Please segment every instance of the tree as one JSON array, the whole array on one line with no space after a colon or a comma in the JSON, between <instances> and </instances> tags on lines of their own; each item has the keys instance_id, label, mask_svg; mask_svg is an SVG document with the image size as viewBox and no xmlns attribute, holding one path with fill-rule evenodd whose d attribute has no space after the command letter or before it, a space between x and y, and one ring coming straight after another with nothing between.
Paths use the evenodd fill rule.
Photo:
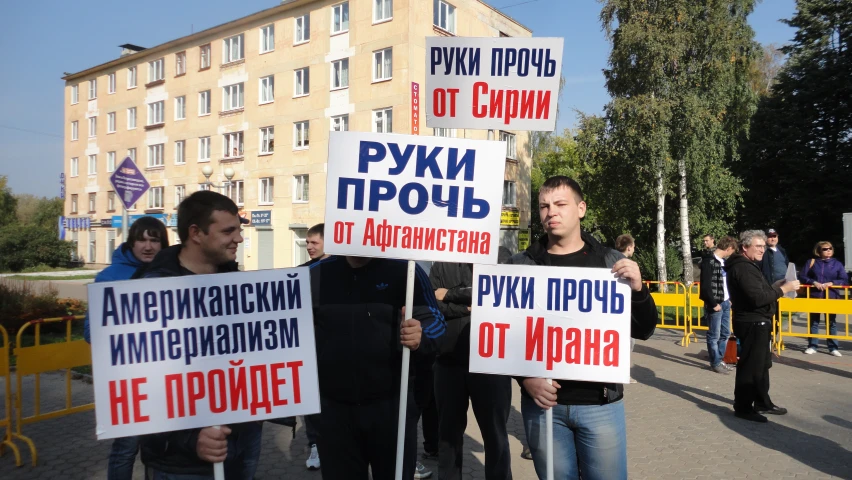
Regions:
<instances>
[{"instance_id":1,"label":"tree","mask_svg":"<svg viewBox=\"0 0 852 480\"><path fill-rule=\"evenodd\" d=\"M8 177L4 175L0 175L0 228L13 223L14 223L16 218L16 206L17 202L8 185Z\"/></svg>"}]
</instances>

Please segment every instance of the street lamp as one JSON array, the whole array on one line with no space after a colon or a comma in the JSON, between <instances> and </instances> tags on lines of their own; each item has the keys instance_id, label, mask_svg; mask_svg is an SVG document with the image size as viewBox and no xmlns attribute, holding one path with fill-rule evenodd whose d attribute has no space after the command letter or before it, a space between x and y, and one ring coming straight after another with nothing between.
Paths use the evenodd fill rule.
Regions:
<instances>
[{"instance_id":1,"label":"street lamp","mask_svg":"<svg viewBox=\"0 0 852 480\"><path fill-rule=\"evenodd\" d=\"M222 184L215 184L210 181L210 177L213 173L213 168L209 165L205 165L201 170L202 174L205 176L206 180L204 184L210 187L221 188L229 189L232 182L231 181L235 174L234 170L230 167L225 168L223 173L226 179L226 183Z\"/></svg>"}]
</instances>

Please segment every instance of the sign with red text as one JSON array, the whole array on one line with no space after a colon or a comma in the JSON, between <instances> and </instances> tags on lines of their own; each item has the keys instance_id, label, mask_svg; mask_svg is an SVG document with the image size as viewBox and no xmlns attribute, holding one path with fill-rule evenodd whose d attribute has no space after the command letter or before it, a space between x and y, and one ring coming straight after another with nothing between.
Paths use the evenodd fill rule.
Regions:
<instances>
[{"instance_id":1,"label":"sign with red text","mask_svg":"<svg viewBox=\"0 0 852 480\"><path fill-rule=\"evenodd\" d=\"M504 168L505 142L487 141L421 136L350 132L330 132L325 223L332 230L325 235L325 253L334 254L450 262L497 263Z\"/></svg>"},{"instance_id":2,"label":"sign with red text","mask_svg":"<svg viewBox=\"0 0 852 480\"><path fill-rule=\"evenodd\" d=\"M475 265L471 319L470 372L613 383L629 383L631 290L626 282L615 279L609 269L511 265Z\"/></svg>"},{"instance_id":3,"label":"sign with red text","mask_svg":"<svg viewBox=\"0 0 852 480\"><path fill-rule=\"evenodd\" d=\"M419 135L420 131L419 125L420 111L419 84L415 82L410 83L412 87L411 94L411 134L415 135Z\"/></svg>"},{"instance_id":4,"label":"sign with red text","mask_svg":"<svg viewBox=\"0 0 852 480\"><path fill-rule=\"evenodd\" d=\"M96 283L88 286L97 431L97 439L131 436L316 413L320 411L309 271L306 267L297 268Z\"/></svg>"},{"instance_id":5,"label":"sign with red text","mask_svg":"<svg viewBox=\"0 0 852 480\"><path fill-rule=\"evenodd\" d=\"M426 126L434 128L488 129L498 130L555 131L562 62L563 38L510 38L426 37L426 103L427 107Z\"/></svg>"}]
</instances>

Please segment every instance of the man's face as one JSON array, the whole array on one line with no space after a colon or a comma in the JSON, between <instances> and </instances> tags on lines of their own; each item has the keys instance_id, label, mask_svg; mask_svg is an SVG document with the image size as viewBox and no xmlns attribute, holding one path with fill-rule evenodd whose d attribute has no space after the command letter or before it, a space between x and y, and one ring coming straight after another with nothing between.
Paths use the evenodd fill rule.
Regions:
<instances>
[{"instance_id":1,"label":"man's face","mask_svg":"<svg viewBox=\"0 0 852 480\"><path fill-rule=\"evenodd\" d=\"M761 261L764 255L766 248L766 243L762 239L758 238L754 238L751 245L744 247L743 254L748 258L753 261Z\"/></svg>"},{"instance_id":2,"label":"man's face","mask_svg":"<svg viewBox=\"0 0 852 480\"><path fill-rule=\"evenodd\" d=\"M150 263L161 249L162 248L162 244L159 238L151 237L147 232L143 232L143 239L134 241L131 251L136 258L143 263Z\"/></svg>"},{"instance_id":3,"label":"man's face","mask_svg":"<svg viewBox=\"0 0 852 480\"><path fill-rule=\"evenodd\" d=\"M199 229L195 238L208 262L217 266L235 260L238 245L244 241L241 232L241 224L238 216L225 211L215 210L211 216L211 223L206 234Z\"/></svg>"},{"instance_id":4,"label":"man's face","mask_svg":"<svg viewBox=\"0 0 852 480\"><path fill-rule=\"evenodd\" d=\"M539 204L541 223L547 234L562 238L566 237L579 229L580 220L584 217L586 209L586 202L578 202L573 191L565 186L559 188L543 191L539 194Z\"/></svg>"},{"instance_id":5,"label":"man's face","mask_svg":"<svg viewBox=\"0 0 852 480\"><path fill-rule=\"evenodd\" d=\"M715 246L713 238L709 236L705 236L703 239L703 244L706 250L714 247Z\"/></svg>"},{"instance_id":6,"label":"man's face","mask_svg":"<svg viewBox=\"0 0 852 480\"><path fill-rule=\"evenodd\" d=\"M771 234L773 235L768 235L767 238L766 244L771 247L776 247L778 243L778 235L776 234Z\"/></svg>"},{"instance_id":7,"label":"man's face","mask_svg":"<svg viewBox=\"0 0 852 480\"><path fill-rule=\"evenodd\" d=\"M324 240L322 236L317 234L315 235L311 235L306 238L306 246L307 252L311 259L316 259L322 257L324 254Z\"/></svg>"}]
</instances>

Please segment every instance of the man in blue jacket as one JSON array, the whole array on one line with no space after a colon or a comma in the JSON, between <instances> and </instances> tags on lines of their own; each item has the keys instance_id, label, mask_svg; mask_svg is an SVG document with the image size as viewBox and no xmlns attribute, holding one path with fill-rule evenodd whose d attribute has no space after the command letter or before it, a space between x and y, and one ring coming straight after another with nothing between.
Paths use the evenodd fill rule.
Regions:
<instances>
[{"instance_id":1,"label":"man in blue jacket","mask_svg":"<svg viewBox=\"0 0 852 480\"><path fill-rule=\"evenodd\" d=\"M165 225L160 221L152 217L146 216L135 221L128 232L128 241L119 246L113 253L111 265L100 272L95 279L95 283L125 280L130 279L139 268L151 262L159 251L168 247L168 239ZM136 436L116 438L113 442L109 458L108 469L108 480L131 480L136 456L139 446L139 440ZM84 339L90 343L90 323L87 315L84 325Z\"/></svg>"},{"instance_id":2,"label":"man in blue jacket","mask_svg":"<svg viewBox=\"0 0 852 480\"><path fill-rule=\"evenodd\" d=\"M771 285L786 278L786 274L789 258L785 249L778 244L779 240L777 231L770 228L766 234L766 251L760 263L760 269L767 282Z\"/></svg>"}]
</instances>

